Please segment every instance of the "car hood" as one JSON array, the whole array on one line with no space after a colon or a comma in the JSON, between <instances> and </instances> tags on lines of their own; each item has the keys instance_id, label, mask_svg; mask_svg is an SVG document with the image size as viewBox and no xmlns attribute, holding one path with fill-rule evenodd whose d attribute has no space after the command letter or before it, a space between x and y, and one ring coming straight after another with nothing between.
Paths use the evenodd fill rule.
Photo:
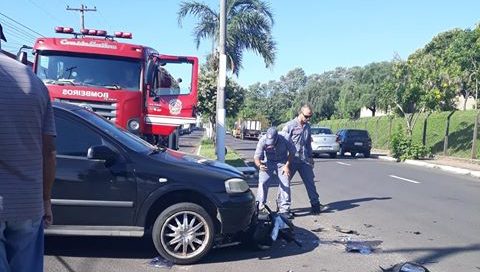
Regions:
<instances>
[{"instance_id":1,"label":"car hood","mask_svg":"<svg viewBox=\"0 0 480 272\"><path fill-rule=\"evenodd\" d=\"M152 155L152 158L161 160L167 163L172 164L176 166L182 166L187 167L191 170L198 170L200 175L210 174L214 174L224 176L225 179L237 177L243 177L243 173L234 167L222 162L195 155L169 149L166 150L157 154Z\"/></svg>"}]
</instances>

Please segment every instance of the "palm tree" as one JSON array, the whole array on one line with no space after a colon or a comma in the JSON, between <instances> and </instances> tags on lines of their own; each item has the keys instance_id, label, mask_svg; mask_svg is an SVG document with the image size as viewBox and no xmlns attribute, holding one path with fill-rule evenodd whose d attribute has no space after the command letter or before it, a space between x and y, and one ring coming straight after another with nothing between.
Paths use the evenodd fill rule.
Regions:
<instances>
[{"instance_id":1,"label":"palm tree","mask_svg":"<svg viewBox=\"0 0 480 272\"><path fill-rule=\"evenodd\" d=\"M260 55L264 60L266 67L270 67L274 64L276 52L276 42L272 39L271 30L274 22L272 13L269 5L261 0L227 0L226 6L227 22L227 31L226 46L227 64L229 68L234 74L238 76L239 71L242 67L243 54L245 50L250 50ZM179 25L182 26L182 21L188 14L192 15L199 19L193 31L194 40L198 50L201 40L206 39L212 39L215 45L219 38L219 12L212 9L206 4L191 0L180 4L180 10L177 12ZM208 58L208 63L218 65L218 55L213 52Z\"/></svg>"}]
</instances>

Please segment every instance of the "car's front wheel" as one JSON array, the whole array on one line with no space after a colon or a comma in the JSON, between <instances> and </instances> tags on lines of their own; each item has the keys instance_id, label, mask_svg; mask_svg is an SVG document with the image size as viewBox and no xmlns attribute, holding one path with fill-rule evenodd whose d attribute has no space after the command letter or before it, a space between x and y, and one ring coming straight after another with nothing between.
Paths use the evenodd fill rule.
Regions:
<instances>
[{"instance_id":1,"label":"car's front wheel","mask_svg":"<svg viewBox=\"0 0 480 272\"><path fill-rule=\"evenodd\" d=\"M192 203L179 203L171 206L164 210L157 218L154 224L152 232L152 238L155 246L160 255L166 259L171 261L176 264L189 264L194 263L201 259L211 248L213 244L214 233L214 225L210 215L199 205Z\"/></svg>"}]
</instances>

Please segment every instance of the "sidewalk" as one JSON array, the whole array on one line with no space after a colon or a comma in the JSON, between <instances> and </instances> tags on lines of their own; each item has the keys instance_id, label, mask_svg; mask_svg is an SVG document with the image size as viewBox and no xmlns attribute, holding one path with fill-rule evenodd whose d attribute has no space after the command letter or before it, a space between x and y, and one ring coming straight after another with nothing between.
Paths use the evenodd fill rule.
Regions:
<instances>
[{"instance_id":1,"label":"sidewalk","mask_svg":"<svg viewBox=\"0 0 480 272\"><path fill-rule=\"evenodd\" d=\"M444 156L435 156L434 159L416 160L407 160L403 163L414 165L430 168L434 168L438 169L452 173L464 175L469 175L473 177L480 178L480 160L475 160L452 157ZM384 150L372 150L372 153L376 155L379 159L391 161L396 161L396 159L390 156L388 151Z\"/></svg>"}]
</instances>

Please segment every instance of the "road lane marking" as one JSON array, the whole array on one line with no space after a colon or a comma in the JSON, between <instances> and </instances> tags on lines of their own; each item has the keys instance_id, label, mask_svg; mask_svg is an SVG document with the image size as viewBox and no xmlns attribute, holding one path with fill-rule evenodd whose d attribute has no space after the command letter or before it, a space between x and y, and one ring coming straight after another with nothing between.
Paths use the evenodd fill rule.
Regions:
<instances>
[{"instance_id":1,"label":"road lane marking","mask_svg":"<svg viewBox=\"0 0 480 272\"><path fill-rule=\"evenodd\" d=\"M397 176L393 175L389 175L390 177L401 180L417 184L421 183L420 182L413 180L405 178L404 178Z\"/></svg>"},{"instance_id":2,"label":"road lane marking","mask_svg":"<svg viewBox=\"0 0 480 272\"><path fill-rule=\"evenodd\" d=\"M346 163L342 162L338 162L338 161L336 162L341 165L351 166L351 164Z\"/></svg>"}]
</instances>

